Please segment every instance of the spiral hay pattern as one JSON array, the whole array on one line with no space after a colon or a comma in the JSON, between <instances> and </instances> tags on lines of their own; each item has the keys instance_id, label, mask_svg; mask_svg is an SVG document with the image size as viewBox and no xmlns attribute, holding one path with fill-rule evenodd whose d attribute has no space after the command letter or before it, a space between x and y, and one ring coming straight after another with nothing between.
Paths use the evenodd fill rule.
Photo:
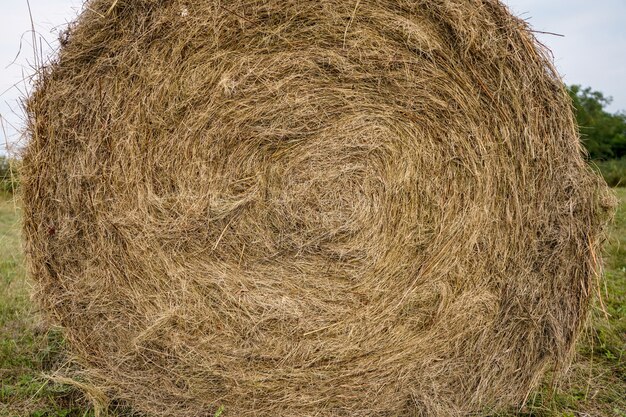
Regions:
<instances>
[{"instance_id":1,"label":"spiral hay pattern","mask_svg":"<svg viewBox=\"0 0 626 417\"><path fill-rule=\"evenodd\" d=\"M151 416L210 416L222 405L229 416L450 416L487 413L522 403L548 369L565 369L595 291L599 246L611 203L605 184L585 166L568 98L546 54L525 25L496 0L232 0L91 0L65 35L57 59L44 70L28 102L30 141L25 152L23 177L24 231L36 299L50 320L63 328L73 358L81 370L72 376L100 407L115 399Z\"/></svg>"}]
</instances>

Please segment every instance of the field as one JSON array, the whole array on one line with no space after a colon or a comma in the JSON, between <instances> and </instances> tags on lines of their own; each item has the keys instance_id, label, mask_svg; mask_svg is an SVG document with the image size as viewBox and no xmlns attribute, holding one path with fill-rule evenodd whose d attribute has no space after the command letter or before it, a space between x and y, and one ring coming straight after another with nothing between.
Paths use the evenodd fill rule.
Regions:
<instances>
[{"instance_id":1,"label":"field","mask_svg":"<svg viewBox=\"0 0 626 417\"><path fill-rule=\"evenodd\" d=\"M63 339L59 332L44 325L29 300L19 236L19 208L7 197L3 195L0 199L0 416L63 417L85 417L95 415L88 403L76 389L51 378L67 366L63 352ZM579 345L577 357L567 378L558 387L547 382L538 392L530 396L528 403L523 409L499 417L527 416L548 417L556 416L571 417L626 417L626 189L615 189L621 203L616 217L606 255L606 268L602 291L602 302L595 307L592 319ZM112 410L110 416L130 416L130 412ZM223 416L230 415L226 409Z\"/></svg>"}]
</instances>

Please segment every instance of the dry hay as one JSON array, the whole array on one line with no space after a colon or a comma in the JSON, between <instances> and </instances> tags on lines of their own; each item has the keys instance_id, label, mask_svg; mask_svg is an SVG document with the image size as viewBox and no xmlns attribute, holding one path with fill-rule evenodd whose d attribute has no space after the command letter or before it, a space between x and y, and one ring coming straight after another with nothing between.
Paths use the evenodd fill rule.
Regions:
<instances>
[{"instance_id":1,"label":"dry hay","mask_svg":"<svg viewBox=\"0 0 626 417\"><path fill-rule=\"evenodd\" d=\"M308 0L205 0L91 0L63 41L57 60L45 70L28 102L30 139L24 161L25 238L38 302L52 320L64 329L71 352L83 371L74 378L99 401L119 400L153 416L209 416L221 405L229 416L447 416L485 413L521 403L548 369L564 370L587 314L598 271L598 249L610 204L606 186L585 166L567 95L547 56L525 25L496 0Z\"/></svg>"}]
</instances>

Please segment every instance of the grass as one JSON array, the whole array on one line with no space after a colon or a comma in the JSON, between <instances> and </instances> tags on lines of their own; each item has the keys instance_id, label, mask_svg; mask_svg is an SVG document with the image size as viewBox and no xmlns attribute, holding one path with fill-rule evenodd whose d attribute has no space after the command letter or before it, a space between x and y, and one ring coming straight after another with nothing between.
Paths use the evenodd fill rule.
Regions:
<instances>
[{"instance_id":1,"label":"grass","mask_svg":"<svg viewBox=\"0 0 626 417\"><path fill-rule=\"evenodd\" d=\"M19 210L7 196L0 196L0 417L92 417L94 413L81 394L72 387L52 382L47 377L63 366L63 339L57 331L47 329L40 321L29 300L19 236ZM555 387L547 384L529 398L528 404L520 410L499 417L626 417L626 188L615 189L620 201L608 248L603 293L604 308L596 307L589 327L579 344L577 357L567 378ZM112 412L111 416L131 416L128 412ZM219 414L228 417L228 410L220 409Z\"/></svg>"},{"instance_id":2,"label":"grass","mask_svg":"<svg viewBox=\"0 0 626 417\"><path fill-rule=\"evenodd\" d=\"M70 387L50 382L44 375L53 372L59 366L62 359L63 343L61 335L57 332L47 329L38 319L29 300L19 233L19 210L6 195L0 195L0 416L61 417L79 416L84 417L92 415L81 395Z\"/></svg>"}]
</instances>

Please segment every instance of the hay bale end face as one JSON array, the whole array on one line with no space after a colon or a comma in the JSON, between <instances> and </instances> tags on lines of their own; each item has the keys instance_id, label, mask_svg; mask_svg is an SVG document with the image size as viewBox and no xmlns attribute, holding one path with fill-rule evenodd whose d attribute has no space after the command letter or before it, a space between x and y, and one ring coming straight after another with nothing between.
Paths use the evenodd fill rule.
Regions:
<instances>
[{"instance_id":1,"label":"hay bale end face","mask_svg":"<svg viewBox=\"0 0 626 417\"><path fill-rule=\"evenodd\" d=\"M36 299L49 318L64 329L69 349L82 370L78 378L96 398L126 401L137 411L156 416L208 416L222 405L230 416L444 416L480 414L520 404L548 369L564 369L586 316L598 271L598 249L608 210L606 185L585 166L568 98L547 57L525 25L496 0L283 1L91 0L67 35L54 63L44 70L28 102L30 140L25 153L23 178L24 232Z\"/></svg>"}]
</instances>

